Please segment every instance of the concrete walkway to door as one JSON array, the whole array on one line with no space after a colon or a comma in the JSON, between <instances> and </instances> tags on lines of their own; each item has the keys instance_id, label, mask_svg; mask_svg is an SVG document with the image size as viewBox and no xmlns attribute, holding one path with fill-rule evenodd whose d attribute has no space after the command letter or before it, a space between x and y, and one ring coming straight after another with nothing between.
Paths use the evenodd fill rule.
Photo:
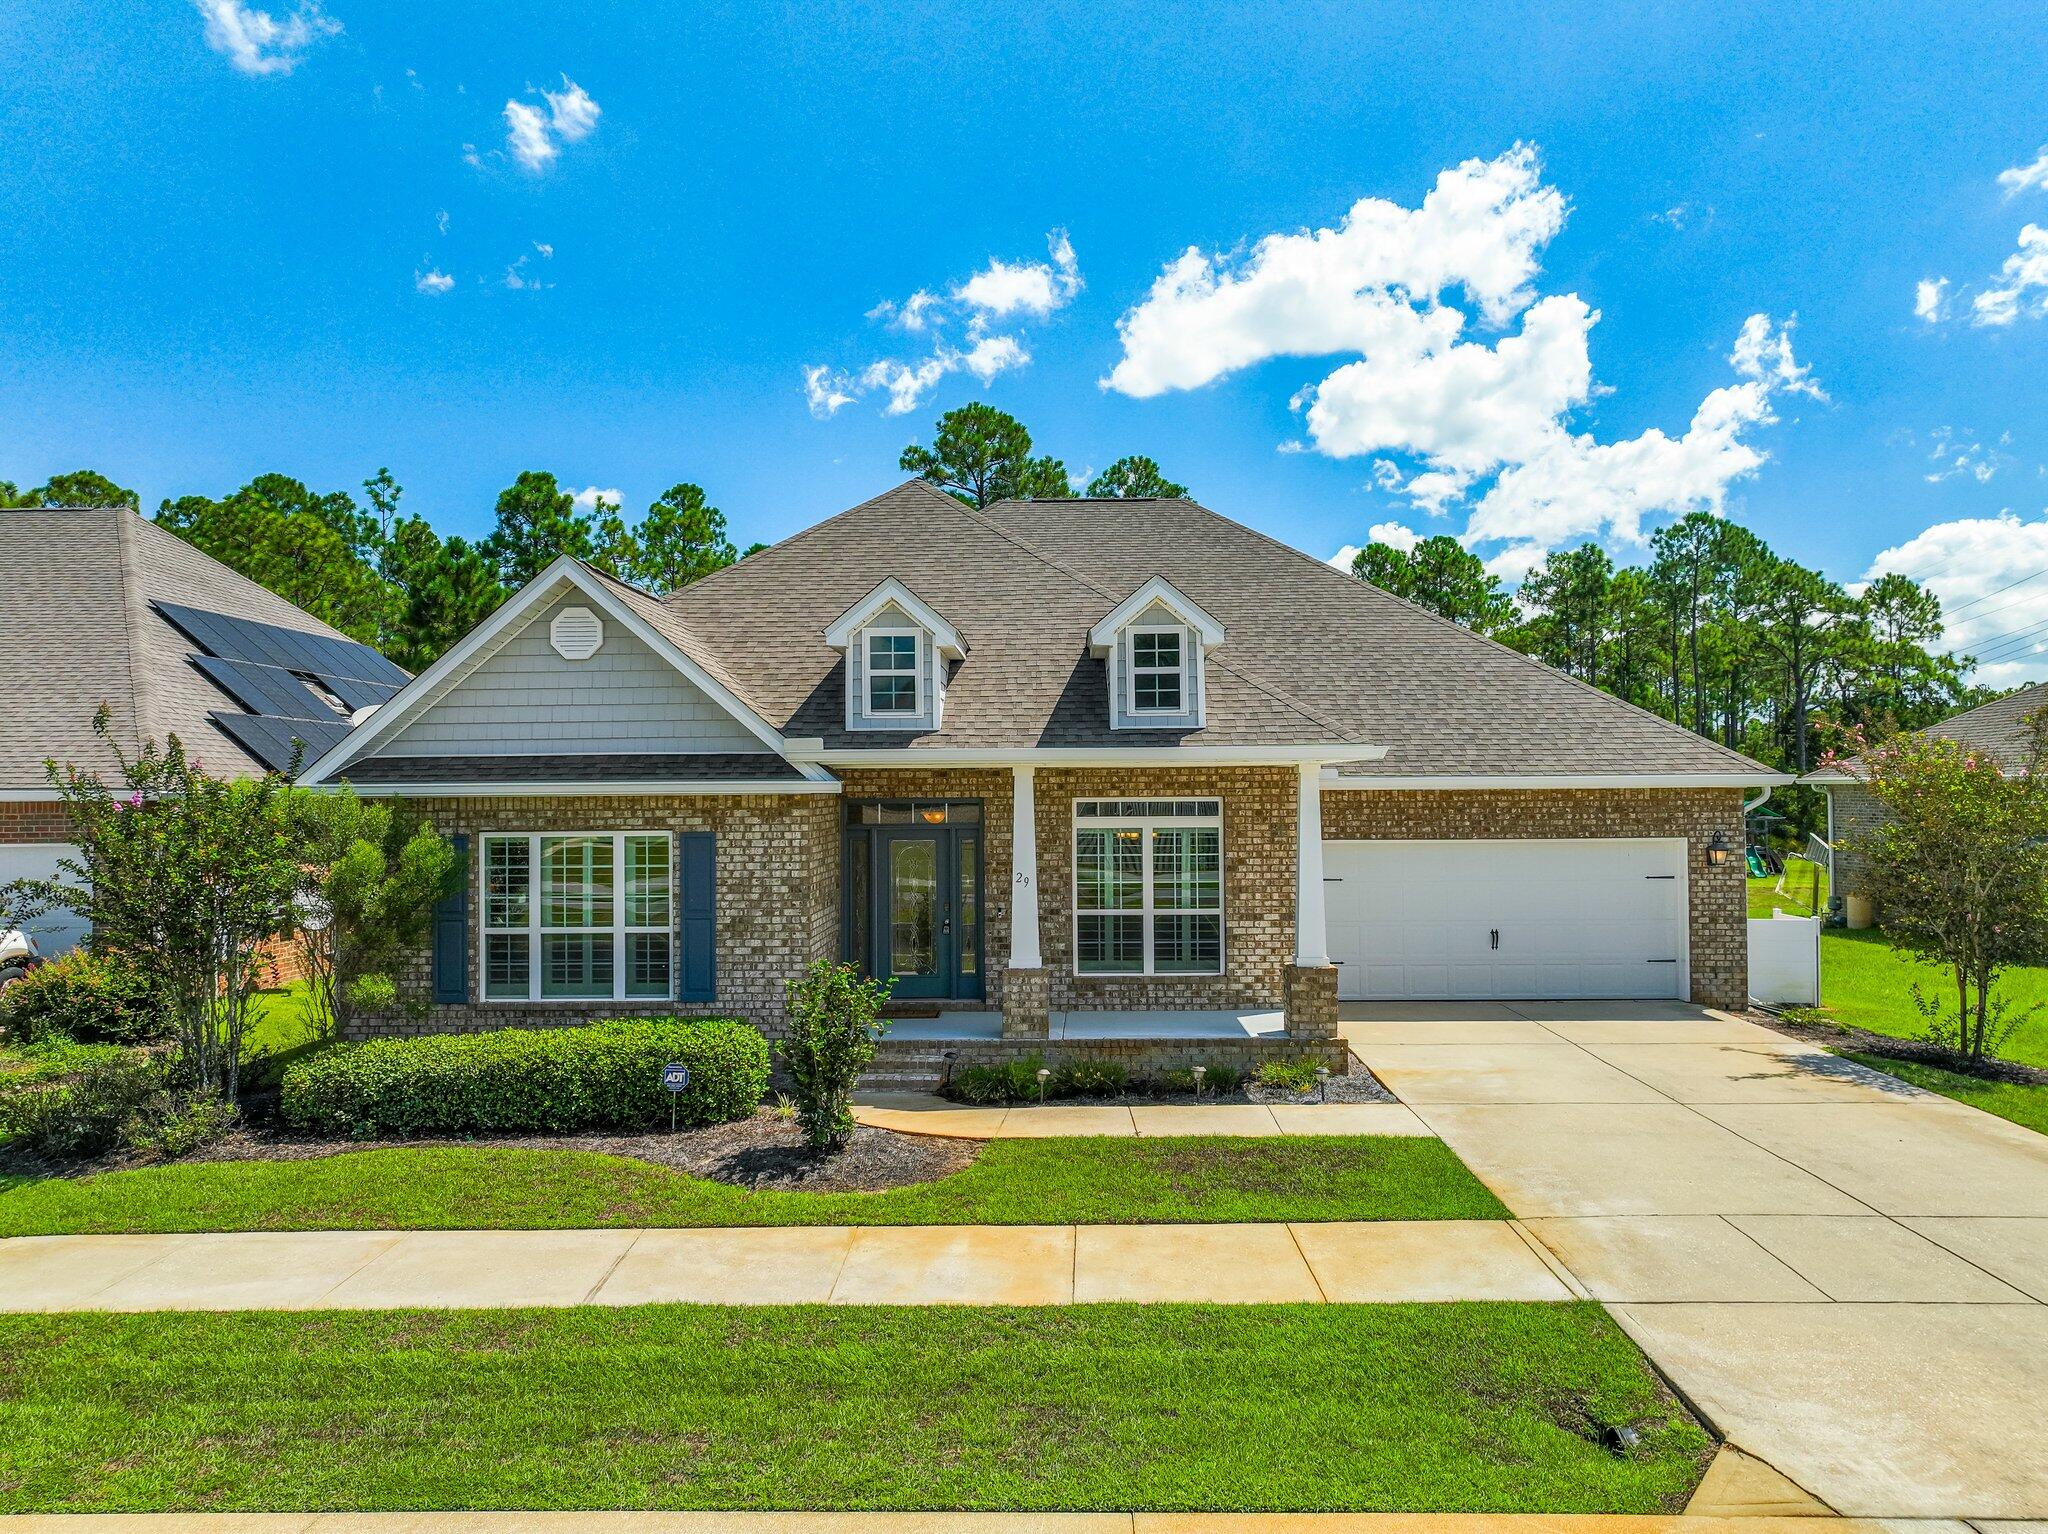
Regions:
<instances>
[{"instance_id":1,"label":"concrete walkway to door","mask_svg":"<svg viewBox=\"0 0 2048 1534\"><path fill-rule=\"evenodd\" d=\"M1872 1517L2048 1517L2048 1139L1729 1015L1672 1003L1346 1004L1342 1031L1373 1072L1473 1169L1735 1443L1773 1464L1840 1512Z\"/></svg>"}]
</instances>

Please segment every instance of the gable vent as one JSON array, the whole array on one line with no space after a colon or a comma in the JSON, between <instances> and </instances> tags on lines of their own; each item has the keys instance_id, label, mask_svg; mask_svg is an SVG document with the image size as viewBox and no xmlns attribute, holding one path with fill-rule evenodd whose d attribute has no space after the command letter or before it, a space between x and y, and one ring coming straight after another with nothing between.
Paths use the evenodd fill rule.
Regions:
<instances>
[{"instance_id":1,"label":"gable vent","mask_svg":"<svg viewBox=\"0 0 2048 1534\"><path fill-rule=\"evenodd\" d=\"M600 649L603 641L603 627L600 619L587 607L577 606L564 609L555 616L550 625L550 639L553 649L564 658L573 661L588 659Z\"/></svg>"}]
</instances>

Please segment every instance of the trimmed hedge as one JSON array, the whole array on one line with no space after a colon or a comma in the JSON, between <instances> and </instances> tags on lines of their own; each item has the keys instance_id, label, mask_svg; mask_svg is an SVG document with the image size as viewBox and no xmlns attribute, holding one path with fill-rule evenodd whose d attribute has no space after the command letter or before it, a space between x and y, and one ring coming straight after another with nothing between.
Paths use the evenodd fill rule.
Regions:
<instances>
[{"instance_id":1,"label":"trimmed hedge","mask_svg":"<svg viewBox=\"0 0 2048 1534\"><path fill-rule=\"evenodd\" d=\"M769 1079L768 1045L759 1030L737 1019L666 1019L604 1021L582 1026L380 1040L321 1049L286 1067L281 1082L280 1115L292 1128L355 1138L399 1138L427 1134L559 1133L595 1129L644 1130L668 1126L673 1096L661 1084L662 1065L681 1061L691 1070L689 1088L673 1097L678 1124L696 1126L743 1119L757 1110Z\"/></svg>"}]
</instances>

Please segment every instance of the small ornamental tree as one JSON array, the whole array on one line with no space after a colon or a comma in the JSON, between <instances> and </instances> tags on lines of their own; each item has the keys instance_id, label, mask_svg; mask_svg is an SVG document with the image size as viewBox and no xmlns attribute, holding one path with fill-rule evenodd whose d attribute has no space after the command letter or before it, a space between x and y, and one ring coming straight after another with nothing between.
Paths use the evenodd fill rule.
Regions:
<instances>
[{"instance_id":1,"label":"small ornamental tree","mask_svg":"<svg viewBox=\"0 0 2048 1534\"><path fill-rule=\"evenodd\" d=\"M279 776L231 782L207 777L173 734L162 748L148 741L132 760L111 742L109 710L103 705L94 720L95 733L108 742L119 768L112 780L51 761L46 770L68 813L79 854L59 861L60 877L30 883L31 910L66 907L90 922L94 951L119 953L162 998L191 1078L200 1088L233 1099L238 1091L242 1037L250 999L261 983L261 945L289 934L295 925L294 897L304 881Z\"/></svg>"},{"instance_id":2,"label":"small ornamental tree","mask_svg":"<svg viewBox=\"0 0 2048 1534\"><path fill-rule=\"evenodd\" d=\"M818 960L801 979L787 983L790 1031L778 1050L795 1087L797 1122L809 1145L819 1151L842 1149L854 1126L849 1104L858 1079L875 1057L877 1040L887 1025L879 1016L891 993L887 982L862 979L854 965Z\"/></svg>"},{"instance_id":3,"label":"small ornamental tree","mask_svg":"<svg viewBox=\"0 0 2048 1534\"><path fill-rule=\"evenodd\" d=\"M310 1016L318 1038L338 1037L356 1011L384 1007L404 998L399 982L403 962L426 940L433 918L433 905L457 876L457 856L450 842L415 812L399 811L382 802L364 801L347 785L331 790L296 789L290 796L291 819L306 877L299 905L299 940L307 967Z\"/></svg>"},{"instance_id":4,"label":"small ornamental tree","mask_svg":"<svg viewBox=\"0 0 2048 1534\"><path fill-rule=\"evenodd\" d=\"M1844 850L1867 861L1867 885L1891 942L1920 962L1948 969L1954 1007L1914 986L1914 999L1927 1019L1929 1041L1974 1060L1995 1056L2002 1042L2035 1008L2017 1009L1991 993L1999 971L2010 964L2038 962L2048 950L2048 737L2048 710L2026 718L2019 762L2004 765L1956 741L1921 734L1901 735L1866 749L1854 734L1850 746L1861 755L1835 763L1869 789L1886 813L1876 829L1844 839Z\"/></svg>"}]
</instances>

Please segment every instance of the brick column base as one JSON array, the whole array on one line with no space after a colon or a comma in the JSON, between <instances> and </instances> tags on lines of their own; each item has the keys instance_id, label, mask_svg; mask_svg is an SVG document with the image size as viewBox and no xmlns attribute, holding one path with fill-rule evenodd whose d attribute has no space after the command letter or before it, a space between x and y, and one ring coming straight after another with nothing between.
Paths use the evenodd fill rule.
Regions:
<instances>
[{"instance_id":1,"label":"brick column base","mask_svg":"<svg viewBox=\"0 0 2048 1534\"><path fill-rule=\"evenodd\" d=\"M1003 1015L1002 1036L1004 1040L1046 1040L1049 1036L1049 978L1046 970L1009 968L1004 972L1002 990Z\"/></svg>"},{"instance_id":2,"label":"brick column base","mask_svg":"<svg viewBox=\"0 0 2048 1534\"><path fill-rule=\"evenodd\" d=\"M1284 1011L1286 1032L1290 1038L1302 1040L1331 1040L1338 1037L1338 1010L1337 971L1334 965L1312 966L1289 965L1284 972Z\"/></svg>"}]
</instances>

